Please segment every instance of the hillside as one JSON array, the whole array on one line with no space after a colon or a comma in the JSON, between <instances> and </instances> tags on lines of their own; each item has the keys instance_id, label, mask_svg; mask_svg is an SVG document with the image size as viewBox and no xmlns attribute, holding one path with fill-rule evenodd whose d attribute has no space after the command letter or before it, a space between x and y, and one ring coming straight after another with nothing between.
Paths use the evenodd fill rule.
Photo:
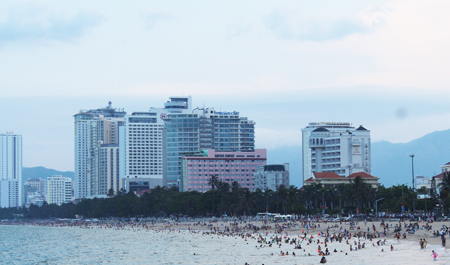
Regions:
<instances>
[{"instance_id":1,"label":"hillside","mask_svg":"<svg viewBox=\"0 0 450 265\"><path fill-rule=\"evenodd\" d=\"M440 173L440 166L450 161L450 130L432 132L422 137L406 143L393 144L385 141L381 142L372 143L372 174L381 178L381 183L388 187L397 183L402 184L409 183L411 186L412 178L412 163L410 155L414 153L414 166L415 176L420 175L430 177L436 174Z\"/></svg>"},{"instance_id":2,"label":"hillside","mask_svg":"<svg viewBox=\"0 0 450 265\"><path fill-rule=\"evenodd\" d=\"M74 176L74 172L68 171L63 172L43 167L33 167L27 168L29 167L23 167L22 173L23 177L23 182L24 182L28 179L38 179L40 178L45 179L49 176L56 175L61 175L65 177L70 177L73 181Z\"/></svg>"}]
</instances>

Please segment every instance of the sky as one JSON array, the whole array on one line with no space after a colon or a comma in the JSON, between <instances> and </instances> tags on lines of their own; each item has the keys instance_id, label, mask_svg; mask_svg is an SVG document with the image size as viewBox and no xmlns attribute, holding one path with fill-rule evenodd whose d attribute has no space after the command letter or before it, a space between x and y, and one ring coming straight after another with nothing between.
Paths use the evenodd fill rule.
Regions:
<instances>
[{"instance_id":1,"label":"sky","mask_svg":"<svg viewBox=\"0 0 450 265\"><path fill-rule=\"evenodd\" d=\"M23 162L26 167L43 166L59 170L74 170L73 151L73 115L84 109L101 108L112 100L113 107L122 108L129 113L163 106L170 96L193 96L193 105L211 107L224 111L238 111L256 122L256 147L276 150L301 145L301 128L313 121L351 122L355 126L362 125L371 131L372 141L407 142L434 131L449 129L450 111L450 70L450 15L450 1L375 0L217 1L113 1L99 0L55 1L43 0L37 1L5 0L0 3L0 132L12 131L23 136Z\"/></svg>"}]
</instances>

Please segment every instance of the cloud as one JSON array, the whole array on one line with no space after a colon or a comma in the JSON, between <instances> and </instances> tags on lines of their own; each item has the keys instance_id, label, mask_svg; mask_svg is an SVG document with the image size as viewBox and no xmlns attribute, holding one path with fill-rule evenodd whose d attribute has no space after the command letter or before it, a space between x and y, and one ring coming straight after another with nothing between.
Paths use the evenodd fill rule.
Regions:
<instances>
[{"instance_id":1,"label":"cloud","mask_svg":"<svg viewBox=\"0 0 450 265\"><path fill-rule=\"evenodd\" d=\"M155 27L158 22L163 21L171 20L172 18L172 16L166 14L160 13L150 13L143 16L144 20L147 26L147 29L151 29Z\"/></svg>"},{"instance_id":2,"label":"cloud","mask_svg":"<svg viewBox=\"0 0 450 265\"><path fill-rule=\"evenodd\" d=\"M370 27L361 20L356 18L329 19L321 18L307 18L295 13L281 10L280 8L277 8L263 18L263 22L268 29L273 32L278 39L306 41L313 41L317 42L330 40L341 39L354 34L364 34L370 32Z\"/></svg>"},{"instance_id":3,"label":"cloud","mask_svg":"<svg viewBox=\"0 0 450 265\"><path fill-rule=\"evenodd\" d=\"M4 18L0 20L0 42L8 42L24 40L55 40L67 42L71 42L83 35L87 28L95 26L99 24L102 18L98 13L92 11L84 10L79 11L69 16L52 12L47 8L30 5L31 6L17 6L2 12L1 16Z\"/></svg>"}]
</instances>

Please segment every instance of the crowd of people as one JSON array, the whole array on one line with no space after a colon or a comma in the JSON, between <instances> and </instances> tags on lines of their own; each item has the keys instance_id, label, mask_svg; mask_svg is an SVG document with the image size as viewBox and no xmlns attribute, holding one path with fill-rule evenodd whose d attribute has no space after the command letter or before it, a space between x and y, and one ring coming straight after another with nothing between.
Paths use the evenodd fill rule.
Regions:
<instances>
[{"instance_id":1,"label":"crowd of people","mask_svg":"<svg viewBox=\"0 0 450 265\"><path fill-rule=\"evenodd\" d=\"M327 263L326 257L340 254L345 255L358 251L363 251L368 247L379 247L384 253L384 246L388 245L390 230L393 239L407 239L406 233L414 234L418 230L430 231L432 227L430 223L422 223L412 222L408 223L404 220L395 224L382 221L379 226L374 223L367 224L365 220L363 224L352 222L321 223L317 220L287 220L283 222L277 222L237 220L230 222L205 221L191 222L179 222L171 220L126 220L116 219L94 220L72 219L56 219L54 220L13 220L1 221L0 225L16 225L83 228L88 229L130 229L134 231L144 230L145 231L170 232L186 230L190 233L200 234L206 236L237 237L249 242L253 240L257 249L264 248L279 248L280 252L274 250L271 255L288 256L320 256L320 263ZM445 225L439 230L434 231L433 236L442 236L442 246L445 246L445 237L450 231ZM421 249L426 249L428 241L422 237L419 243ZM394 251L394 246L390 243L390 251ZM288 246L289 251L280 248ZM315 248L318 252L311 252Z\"/></svg>"}]
</instances>

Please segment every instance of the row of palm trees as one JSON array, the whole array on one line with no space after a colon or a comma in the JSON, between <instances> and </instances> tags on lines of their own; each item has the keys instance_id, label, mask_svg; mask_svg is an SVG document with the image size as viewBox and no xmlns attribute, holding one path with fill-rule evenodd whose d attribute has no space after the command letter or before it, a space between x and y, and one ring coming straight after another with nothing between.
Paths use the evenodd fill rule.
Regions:
<instances>
[{"instance_id":1,"label":"row of palm trees","mask_svg":"<svg viewBox=\"0 0 450 265\"><path fill-rule=\"evenodd\" d=\"M238 182L227 183L220 180L214 174L209 180L208 184L211 186L211 190L218 203L211 202L211 213L217 212L221 213L228 212L235 214L252 212L256 209L259 211L269 210L283 213L316 212L322 209L336 210L345 208L362 210L367 208L371 208L376 198L376 189L359 177L357 177L349 184L341 184L337 186L324 186L321 184L314 184L298 189L294 186L287 187L283 185L278 186L275 191L269 190L257 190L252 193L247 188L241 188ZM216 204L217 208L213 208Z\"/></svg>"}]
</instances>

